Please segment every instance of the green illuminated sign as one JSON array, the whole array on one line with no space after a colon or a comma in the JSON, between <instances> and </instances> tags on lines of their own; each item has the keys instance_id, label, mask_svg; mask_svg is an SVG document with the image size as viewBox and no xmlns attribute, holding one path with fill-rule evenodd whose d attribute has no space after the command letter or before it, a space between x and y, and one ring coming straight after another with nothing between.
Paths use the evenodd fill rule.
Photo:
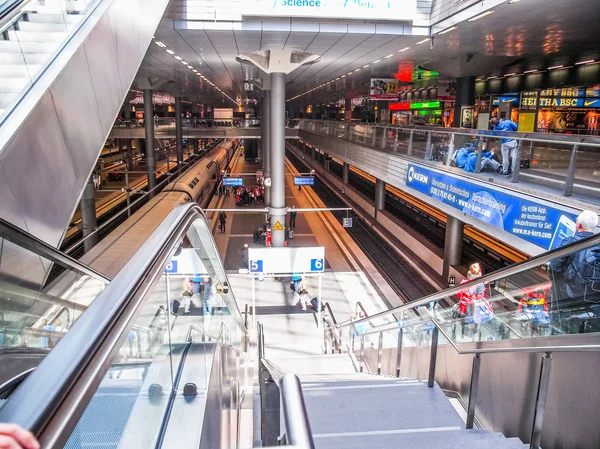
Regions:
<instances>
[{"instance_id":1,"label":"green illuminated sign","mask_svg":"<svg viewBox=\"0 0 600 449\"><path fill-rule=\"evenodd\" d=\"M422 109L435 108L439 108L440 106L440 101L432 101L428 102L421 102L411 103L410 105L410 109Z\"/></svg>"}]
</instances>

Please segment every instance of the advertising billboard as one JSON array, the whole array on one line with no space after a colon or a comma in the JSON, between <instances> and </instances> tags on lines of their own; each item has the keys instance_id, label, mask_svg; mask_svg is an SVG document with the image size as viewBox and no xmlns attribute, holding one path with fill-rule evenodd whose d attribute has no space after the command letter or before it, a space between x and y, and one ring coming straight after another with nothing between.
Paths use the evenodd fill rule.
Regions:
<instances>
[{"instance_id":1,"label":"advertising billboard","mask_svg":"<svg viewBox=\"0 0 600 449\"><path fill-rule=\"evenodd\" d=\"M477 219L514 235L546 250L556 248L564 238L574 234L576 216L565 211L554 208L542 203L525 199L519 196L470 182L448 174L444 174L413 164L409 164L407 174L406 185L430 197L453 207Z\"/></svg>"},{"instance_id":2,"label":"advertising billboard","mask_svg":"<svg viewBox=\"0 0 600 449\"><path fill-rule=\"evenodd\" d=\"M371 78L370 83L370 99L375 100L397 100L399 91L399 81L394 78Z\"/></svg>"},{"instance_id":3,"label":"advertising billboard","mask_svg":"<svg viewBox=\"0 0 600 449\"><path fill-rule=\"evenodd\" d=\"M416 0L372 0L366 1L344 0L243 0L241 4L242 10L242 16L289 17L306 17L317 18L371 20L412 20L416 12Z\"/></svg>"}]
</instances>

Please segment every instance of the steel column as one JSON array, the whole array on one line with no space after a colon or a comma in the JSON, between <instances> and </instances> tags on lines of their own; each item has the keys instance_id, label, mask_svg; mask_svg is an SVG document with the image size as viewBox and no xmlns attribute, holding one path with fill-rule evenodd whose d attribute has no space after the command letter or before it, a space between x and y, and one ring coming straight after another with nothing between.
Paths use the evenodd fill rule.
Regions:
<instances>
[{"instance_id":1,"label":"steel column","mask_svg":"<svg viewBox=\"0 0 600 449\"><path fill-rule=\"evenodd\" d=\"M576 159L577 152L578 148L578 145L574 145L572 151L569 165L565 180L565 183L563 192L563 196L571 196L573 192L573 186L575 177Z\"/></svg>"},{"instance_id":2,"label":"steel column","mask_svg":"<svg viewBox=\"0 0 600 449\"><path fill-rule=\"evenodd\" d=\"M512 161L512 169L511 182L513 183L517 183L519 179L520 169L520 159L522 144L522 140L518 140L520 141L517 141L517 146L516 150L515 155Z\"/></svg>"},{"instance_id":3,"label":"steel column","mask_svg":"<svg viewBox=\"0 0 600 449\"><path fill-rule=\"evenodd\" d=\"M435 372L437 357L437 350L438 344L439 330L436 325L433 330L432 335L431 347L430 360L428 380L428 387L433 387L435 379Z\"/></svg>"},{"instance_id":4,"label":"steel column","mask_svg":"<svg viewBox=\"0 0 600 449\"><path fill-rule=\"evenodd\" d=\"M153 117L154 113L153 102L153 93L152 89L144 89L143 93L144 99L144 113L145 133L146 155L146 164L148 172L148 198L151 199L156 193L154 190L157 184L156 175L156 160L154 148L154 130Z\"/></svg>"},{"instance_id":5,"label":"steel column","mask_svg":"<svg viewBox=\"0 0 600 449\"><path fill-rule=\"evenodd\" d=\"M397 152L398 148L398 138L399 130L397 127L395 130L394 136L393 151L396 152Z\"/></svg>"},{"instance_id":6,"label":"steel column","mask_svg":"<svg viewBox=\"0 0 600 449\"><path fill-rule=\"evenodd\" d=\"M449 165L451 164L452 155L454 151L454 141L455 135L451 133L450 143L449 141L447 152L444 159L444 165L450 166Z\"/></svg>"},{"instance_id":7,"label":"steel column","mask_svg":"<svg viewBox=\"0 0 600 449\"><path fill-rule=\"evenodd\" d=\"M95 198L95 193L93 179L91 176L85 186L80 203L81 215L81 224L82 234L84 238L96 231L97 225ZM84 240L84 252L87 253L98 241L97 234L96 234Z\"/></svg>"},{"instance_id":8,"label":"steel column","mask_svg":"<svg viewBox=\"0 0 600 449\"><path fill-rule=\"evenodd\" d=\"M348 183L349 185L349 179L350 173L349 164L345 162L343 164L343 183L347 185Z\"/></svg>"},{"instance_id":9,"label":"steel column","mask_svg":"<svg viewBox=\"0 0 600 449\"><path fill-rule=\"evenodd\" d=\"M443 279L447 279L449 275L450 266L460 265L462 256L462 250L464 226L464 222L463 222L457 218L448 215L446 225L445 241L442 274Z\"/></svg>"},{"instance_id":10,"label":"steel column","mask_svg":"<svg viewBox=\"0 0 600 449\"><path fill-rule=\"evenodd\" d=\"M542 360L535 407L531 440L530 449L539 449L541 440L541 434L543 427L543 422L548 390L552 358L551 352L545 354Z\"/></svg>"},{"instance_id":11,"label":"steel column","mask_svg":"<svg viewBox=\"0 0 600 449\"><path fill-rule=\"evenodd\" d=\"M387 134L388 126L384 127L382 138L381 147L383 149L385 148L387 141Z\"/></svg>"},{"instance_id":12,"label":"steel column","mask_svg":"<svg viewBox=\"0 0 600 449\"><path fill-rule=\"evenodd\" d=\"M385 210L385 201L386 183L380 179L376 179L375 203L376 210Z\"/></svg>"},{"instance_id":13,"label":"steel column","mask_svg":"<svg viewBox=\"0 0 600 449\"><path fill-rule=\"evenodd\" d=\"M177 170L182 166L184 158L183 153L183 140L182 125L183 127L182 118L182 102L180 96L175 96L175 109L176 141L176 148L177 166Z\"/></svg>"},{"instance_id":14,"label":"steel column","mask_svg":"<svg viewBox=\"0 0 600 449\"><path fill-rule=\"evenodd\" d=\"M408 156L412 156L413 142L414 133L414 129L411 129L409 137L407 154Z\"/></svg>"},{"instance_id":15,"label":"steel column","mask_svg":"<svg viewBox=\"0 0 600 449\"><path fill-rule=\"evenodd\" d=\"M396 361L396 377L400 377L401 360L402 354L403 340L403 336L404 332L401 328L398 332L397 354Z\"/></svg>"},{"instance_id":16,"label":"steel column","mask_svg":"<svg viewBox=\"0 0 600 449\"><path fill-rule=\"evenodd\" d=\"M264 137L263 140L263 168L265 178L271 178L271 142L272 144L271 135L271 90L263 90L263 103L262 124L262 128L261 132ZM271 204L271 187L265 186L265 207L269 207Z\"/></svg>"},{"instance_id":17,"label":"steel column","mask_svg":"<svg viewBox=\"0 0 600 449\"><path fill-rule=\"evenodd\" d=\"M272 73L271 78L271 173L272 184L271 189L271 202L270 206L271 222L273 227L272 236L272 243L273 247L284 247L285 235L284 225L287 211L285 205L285 77L285 73ZM278 222L280 225L281 229L275 229Z\"/></svg>"},{"instance_id":18,"label":"steel column","mask_svg":"<svg viewBox=\"0 0 600 449\"><path fill-rule=\"evenodd\" d=\"M466 425L466 429L473 429L477 399L479 378L481 358L480 359L480 354L476 354L473 359L472 374L469 392L469 401L468 405Z\"/></svg>"},{"instance_id":19,"label":"steel column","mask_svg":"<svg viewBox=\"0 0 600 449\"><path fill-rule=\"evenodd\" d=\"M377 375L381 375L382 370L383 342L383 334L381 331L379 335L378 346L378 354L377 371Z\"/></svg>"}]
</instances>

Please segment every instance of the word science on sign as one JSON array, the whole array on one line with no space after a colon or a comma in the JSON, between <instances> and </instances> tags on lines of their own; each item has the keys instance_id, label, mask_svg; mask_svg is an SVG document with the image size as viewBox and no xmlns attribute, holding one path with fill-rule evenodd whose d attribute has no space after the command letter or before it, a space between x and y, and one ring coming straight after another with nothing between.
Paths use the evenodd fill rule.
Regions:
<instances>
[{"instance_id":1,"label":"word science on sign","mask_svg":"<svg viewBox=\"0 0 600 449\"><path fill-rule=\"evenodd\" d=\"M451 175L441 173L413 164L409 164L407 174L406 185L428 196L463 212L483 222L510 233L516 236L546 250L557 247L563 239L569 235L569 231L574 225L575 215L567 211L552 207L540 202L532 201L510 193L467 181Z\"/></svg>"}]
</instances>

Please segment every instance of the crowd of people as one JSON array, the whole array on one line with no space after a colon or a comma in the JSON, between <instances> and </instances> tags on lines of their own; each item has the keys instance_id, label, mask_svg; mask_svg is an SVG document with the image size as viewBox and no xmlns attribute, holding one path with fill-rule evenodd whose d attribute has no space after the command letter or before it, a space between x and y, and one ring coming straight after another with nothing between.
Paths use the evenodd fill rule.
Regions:
<instances>
[{"instance_id":1,"label":"crowd of people","mask_svg":"<svg viewBox=\"0 0 600 449\"><path fill-rule=\"evenodd\" d=\"M254 205L260 203L264 203L264 186L258 183L252 186L243 186L235 188L234 195L235 193L235 202L237 206L243 206Z\"/></svg>"},{"instance_id":2,"label":"crowd of people","mask_svg":"<svg viewBox=\"0 0 600 449\"><path fill-rule=\"evenodd\" d=\"M202 311L202 315L214 315L214 299L216 292L216 287L213 283L211 277L207 275L196 274L191 277L184 277L182 284L182 291L181 296L173 301L171 307L172 313L177 314L182 310L184 315L192 314L197 310Z\"/></svg>"}]
</instances>

